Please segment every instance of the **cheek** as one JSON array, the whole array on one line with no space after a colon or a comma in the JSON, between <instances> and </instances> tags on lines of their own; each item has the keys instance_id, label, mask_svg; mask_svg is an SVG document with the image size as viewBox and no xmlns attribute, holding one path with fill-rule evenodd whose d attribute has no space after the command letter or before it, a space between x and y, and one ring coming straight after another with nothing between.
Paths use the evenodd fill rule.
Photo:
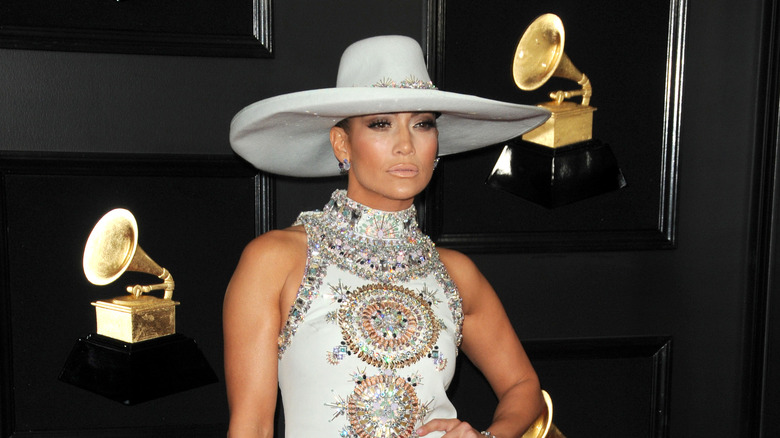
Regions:
<instances>
[{"instance_id":1,"label":"cheek","mask_svg":"<svg viewBox=\"0 0 780 438\"><path fill-rule=\"evenodd\" d=\"M382 158L381 149L381 144L366 142L361 144L359 148L354 148L352 156L353 160L362 162L368 164L375 164L380 163Z\"/></svg>"},{"instance_id":2,"label":"cheek","mask_svg":"<svg viewBox=\"0 0 780 438\"><path fill-rule=\"evenodd\" d=\"M438 135L433 135L433 136L426 138L419 149L419 153L423 156L427 158L434 159L438 154Z\"/></svg>"},{"instance_id":3,"label":"cheek","mask_svg":"<svg viewBox=\"0 0 780 438\"><path fill-rule=\"evenodd\" d=\"M378 147L376 139L370 136L357 135L350 139L349 152L351 161L356 161L371 160L376 155L376 151Z\"/></svg>"}]
</instances>

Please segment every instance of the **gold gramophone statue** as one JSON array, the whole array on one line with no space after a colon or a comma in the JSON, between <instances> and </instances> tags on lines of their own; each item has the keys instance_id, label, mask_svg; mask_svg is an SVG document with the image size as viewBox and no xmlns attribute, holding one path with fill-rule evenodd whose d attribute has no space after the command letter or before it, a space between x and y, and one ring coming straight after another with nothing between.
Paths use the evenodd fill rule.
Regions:
<instances>
[{"instance_id":1,"label":"gold gramophone statue","mask_svg":"<svg viewBox=\"0 0 780 438\"><path fill-rule=\"evenodd\" d=\"M156 275L164 283L146 286L136 285L127 287L128 295L117 297L110 300L92 302L96 308L97 334L132 343L143 341L175 333L175 306L180 303L171 300L174 288L174 282L170 273L152 260L138 244L138 231L137 222L131 212L125 209L114 209L103 216L95 226L86 243L83 259L83 269L88 280L95 285L106 285L115 281L126 271L134 271ZM143 294L154 290L164 290L163 299Z\"/></svg>"},{"instance_id":2,"label":"gold gramophone statue","mask_svg":"<svg viewBox=\"0 0 780 438\"><path fill-rule=\"evenodd\" d=\"M593 112L597 109L589 105L593 93L591 83L587 76L576 68L564 51L565 35L563 25L559 17L553 14L544 14L536 19L525 31L516 47L512 67L514 82L522 91L536 90L553 77L575 81L581 89L566 91L560 90L548 93L551 100L537 105L551 111L551 116L544 124L522 136L523 142L515 141L505 147L487 182L491 185L550 208L556 207L626 186L625 180L615 158L608 145L592 137ZM581 102L577 103L565 100L581 96Z\"/></svg>"},{"instance_id":3,"label":"gold gramophone statue","mask_svg":"<svg viewBox=\"0 0 780 438\"><path fill-rule=\"evenodd\" d=\"M516 48L512 70L515 83L523 91L536 90L554 76L575 81L582 89L571 91L557 91L549 93L551 101L537 105L551 111L552 115L543 125L523 135L524 140L555 148L591 139L594 107L589 106L592 90L590 80L576 68L564 51L565 37L564 29L560 18L553 14L545 14L536 19L526 30ZM580 104L563 100L582 95L582 100Z\"/></svg>"},{"instance_id":4,"label":"gold gramophone statue","mask_svg":"<svg viewBox=\"0 0 780 438\"><path fill-rule=\"evenodd\" d=\"M175 307L179 303L172 300L174 282L170 273L152 260L138 245L138 226L132 213L125 209L114 209L105 214L97 223L88 237L83 256L83 269L88 280L95 285L106 285L115 281L127 271L136 271L155 275L164 281L160 284L127 286L128 294L111 299L92 302L96 309L97 331L77 340L60 374L58 379L127 405L131 405L216 382L217 377L194 340L176 332ZM147 293L163 289L163 298L158 298Z\"/></svg>"}]
</instances>

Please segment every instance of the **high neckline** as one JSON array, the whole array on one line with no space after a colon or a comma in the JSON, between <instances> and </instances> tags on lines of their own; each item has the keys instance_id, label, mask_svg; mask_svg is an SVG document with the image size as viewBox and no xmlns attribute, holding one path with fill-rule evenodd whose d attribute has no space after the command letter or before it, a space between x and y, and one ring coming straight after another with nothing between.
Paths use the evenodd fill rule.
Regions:
<instances>
[{"instance_id":1,"label":"high neckline","mask_svg":"<svg viewBox=\"0 0 780 438\"><path fill-rule=\"evenodd\" d=\"M409 238L417 229L416 210L413 205L402 211L384 211L371 208L349 198L344 190L337 190L332 194L331 199L324 209L325 213L338 223L340 227L362 237L383 240L395 240Z\"/></svg>"}]
</instances>

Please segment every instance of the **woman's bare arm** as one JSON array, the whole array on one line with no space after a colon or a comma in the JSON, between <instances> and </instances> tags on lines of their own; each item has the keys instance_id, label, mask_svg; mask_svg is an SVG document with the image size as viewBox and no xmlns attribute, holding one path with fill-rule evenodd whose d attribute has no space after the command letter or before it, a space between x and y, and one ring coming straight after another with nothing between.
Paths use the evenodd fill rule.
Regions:
<instances>
[{"instance_id":1,"label":"woman's bare arm","mask_svg":"<svg viewBox=\"0 0 780 438\"><path fill-rule=\"evenodd\" d=\"M257 437L272 437L278 384L277 377L277 341L280 330L301 279L306 257L305 234L298 229L268 232L250 242L244 250L225 294L223 312L225 373L230 416L228 436L232 438Z\"/></svg>"},{"instance_id":2,"label":"woman's bare arm","mask_svg":"<svg viewBox=\"0 0 780 438\"><path fill-rule=\"evenodd\" d=\"M542 411L543 403L538 378L493 288L470 259L459 252L439 248L440 257L458 288L462 297L464 314L462 351L486 377L499 401L492 422L487 430L499 438L521 437ZM426 428L439 419L426 425L425 433L431 430L447 430L446 438L478 436L472 426L458 421L445 420L435 424L433 429Z\"/></svg>"}]
</instances>

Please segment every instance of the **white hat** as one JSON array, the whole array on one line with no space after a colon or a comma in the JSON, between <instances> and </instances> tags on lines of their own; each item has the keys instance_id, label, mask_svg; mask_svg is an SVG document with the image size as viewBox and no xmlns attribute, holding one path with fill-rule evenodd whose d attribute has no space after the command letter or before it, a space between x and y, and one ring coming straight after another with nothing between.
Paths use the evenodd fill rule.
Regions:
<instances>
[{"instance_id":1,"label":"white hat","mask_svg":"<svg viewBox=\"0 0 780 438\"><path fill-rule=\"evenodd\" d=\"M471 150L515 138L543 123L550 113L538 107L514 104L438 90L430 81L421 48L415 40L404 36L379 36L358 41L347 48L341 59L335 88L309 90L276 96L251 104L236 114L231 123L230 142L235 152L259 169L276 174L305 177L335 176L340 172L329 141L329 129L338 122L351 116L399 112L429 111L441 114L437 120L439 135L439 156Z\"/></svg>"}]
</instances>

